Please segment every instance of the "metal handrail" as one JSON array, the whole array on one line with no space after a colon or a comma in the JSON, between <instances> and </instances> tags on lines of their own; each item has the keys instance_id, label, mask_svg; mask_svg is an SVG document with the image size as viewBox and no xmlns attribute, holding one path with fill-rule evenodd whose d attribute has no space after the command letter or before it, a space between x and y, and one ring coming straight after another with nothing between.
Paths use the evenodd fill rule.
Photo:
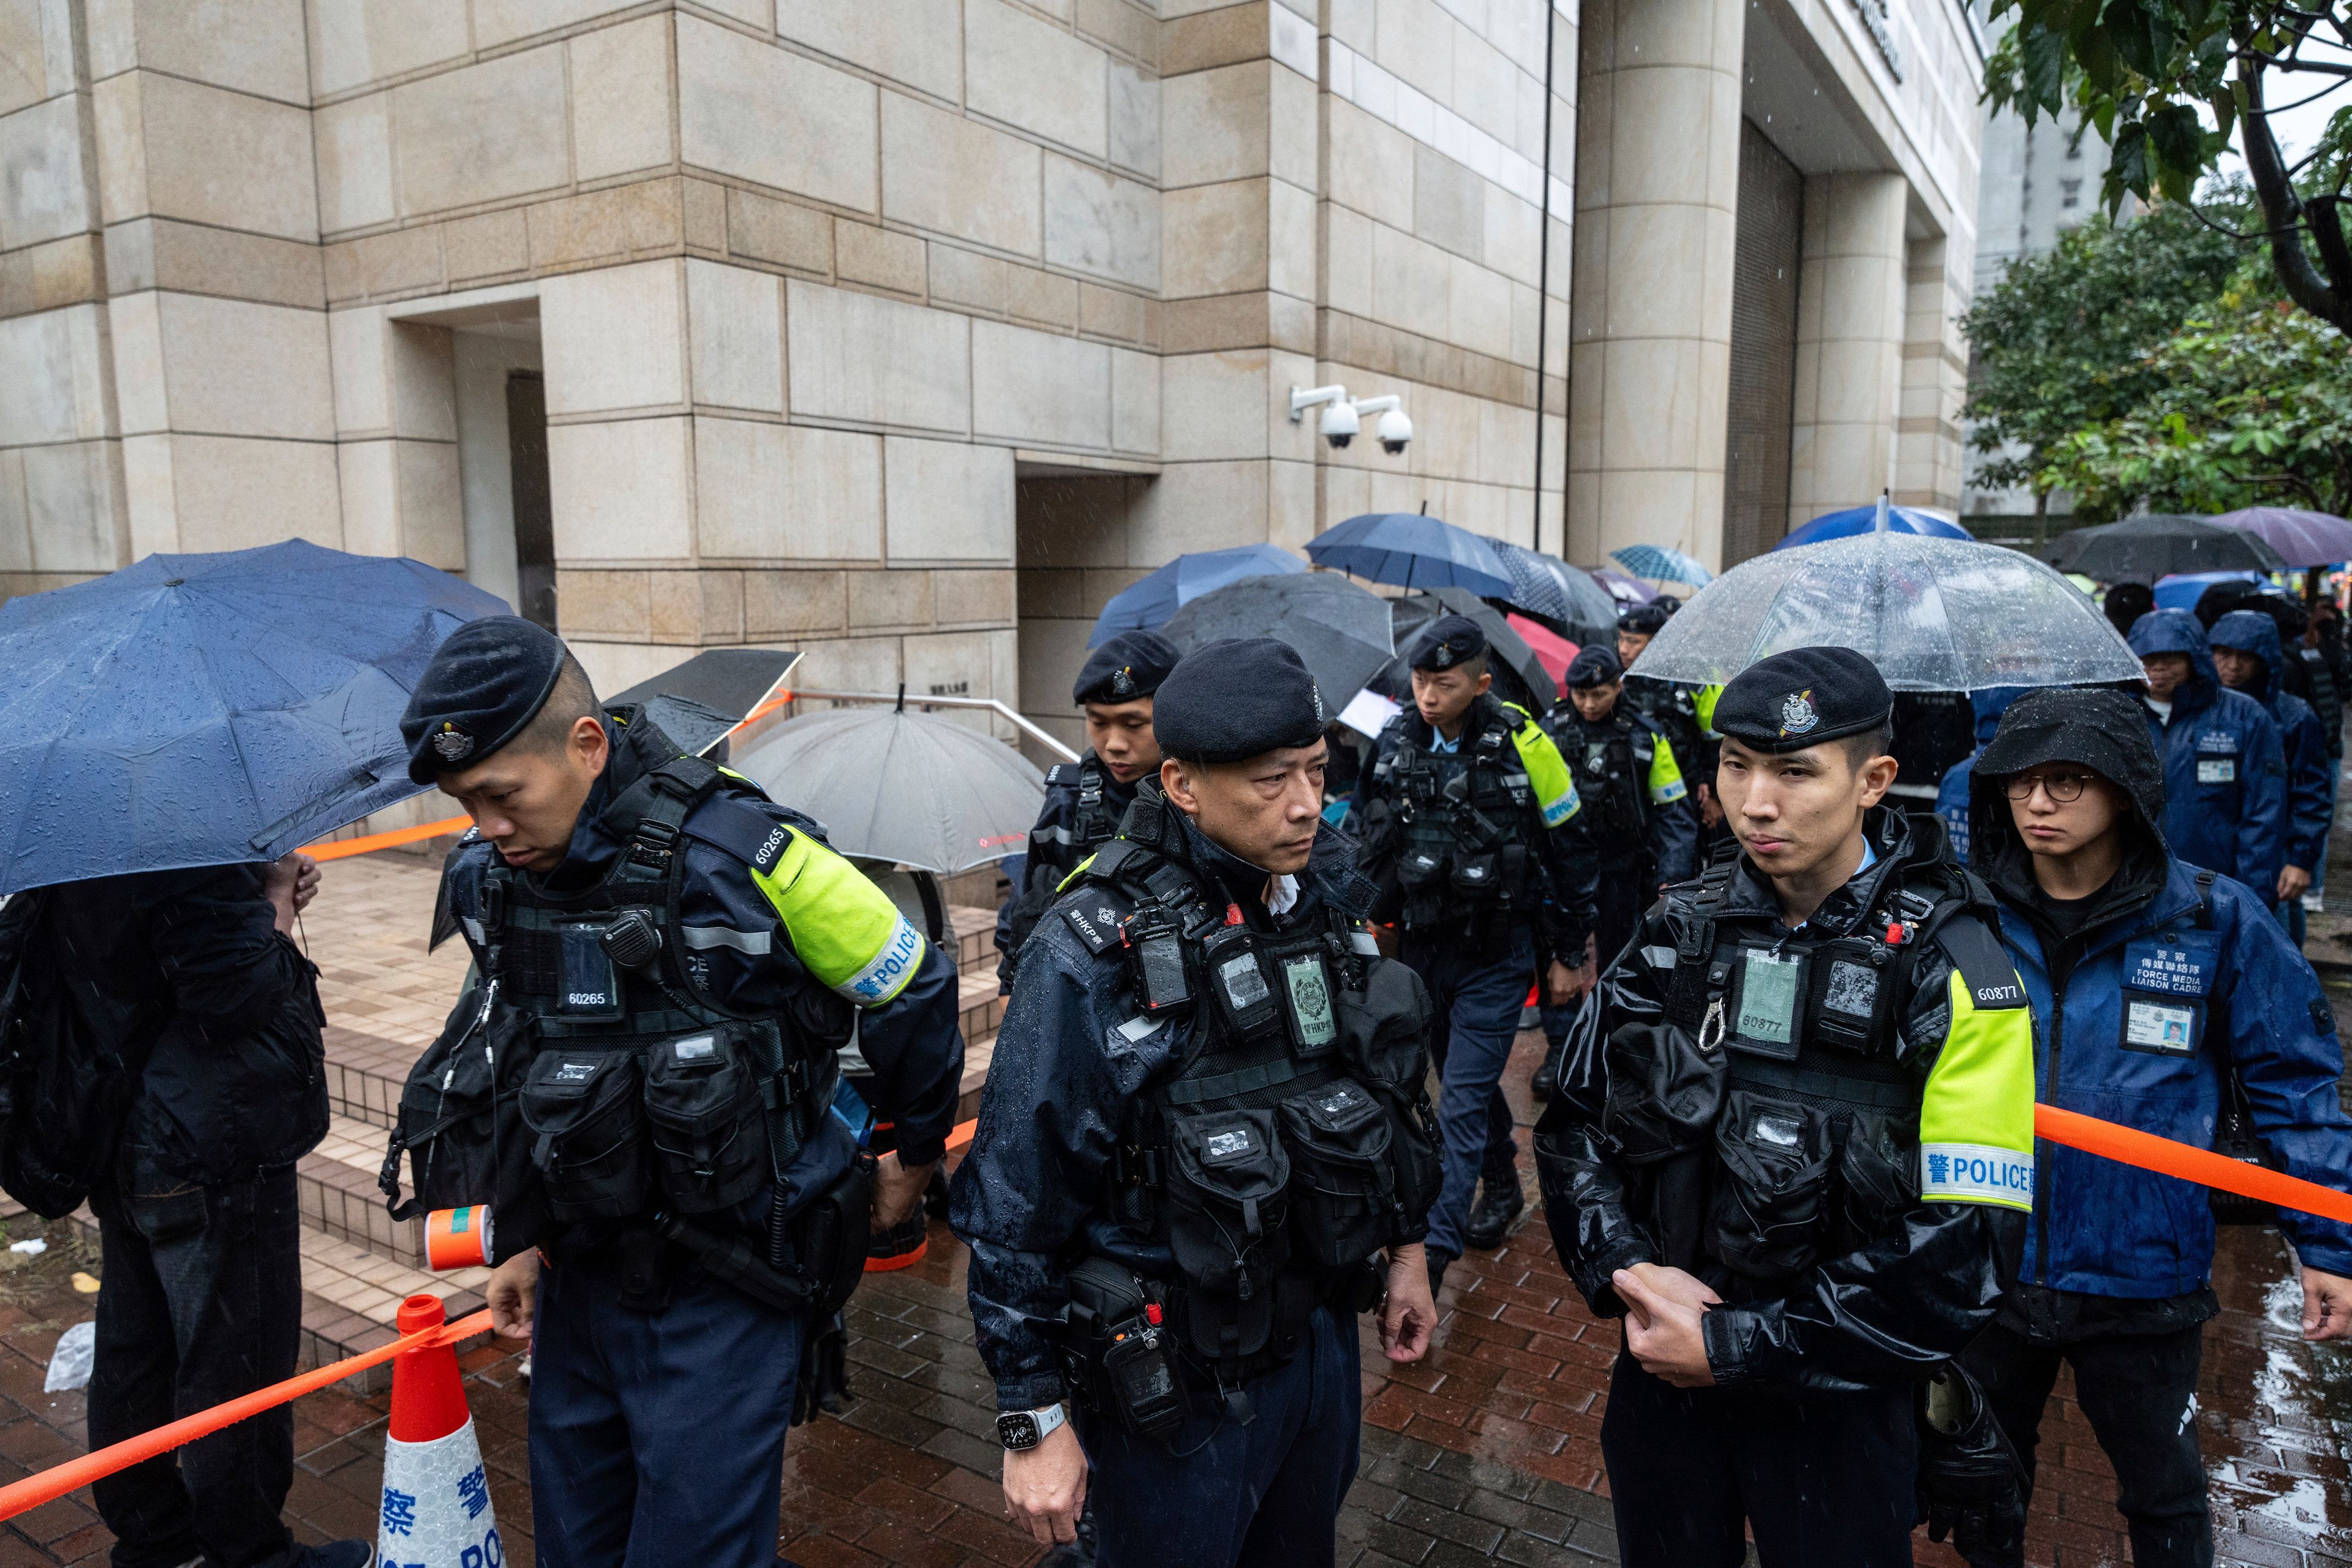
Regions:
<instances>
[{"instance_id":1,"label":"metal handrail","mask_svg":"<svg viewBox=\"0 0 2352 1568\"><path fill-rule=\"evenodd\" d=\"M1007 719L1018 728L1067 761L1078 762L1078 753L999 700L964 697L848 692L795 687L777 693L778 698L793 701L803 698L837 702L872 702L928 707L946 707L989 710Z\"/></svg>"}]
</instances>

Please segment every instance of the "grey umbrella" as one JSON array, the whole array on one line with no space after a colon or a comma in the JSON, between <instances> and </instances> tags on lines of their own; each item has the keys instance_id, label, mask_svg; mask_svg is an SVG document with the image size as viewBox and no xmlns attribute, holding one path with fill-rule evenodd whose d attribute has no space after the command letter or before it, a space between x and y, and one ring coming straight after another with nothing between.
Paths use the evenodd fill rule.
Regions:
<instances>
[{"instance_id":1,"label":"grey umbrella","mask_svg":"<svg viewBox=\"0 0 2352 1568\"><path fill-rule=\"evenodd\" d=\"M1612 635L1618 611L1614 598L1586 572L1555 557L1499 540L1492 542L1513 578L1514 592L1505 601L1522 610L1559 622L1579 643Z\"/></svg>"},{"instance_id":2,"label":"grey umbrella","mask_svg":"<svg viewBox=\"0 0 2352 1568\"><path fill-rule=\"evenodd\" d=\"M1044 799L1044 775L1013 749L977 729L930 715L885 708L845 708L804 714L782 722L733 764L779 801L823 822L833 847L842 853L950 875L1023 851Z\"/></svg>"},{"instance_id":3,"label":"grey umbrella","mask_svg":"<svg viewBox=\"0 0 2352 1568\"><path fill-rule=\"evenodd\" d=\"M1229 638L1275 637L1292 646L1317 681L1328 711L1336 715L1363 687L1392 653L1389 601L1331 572L1297 575L1246 578L1201 596L1181 607L1160 629L1180 650L1189 653L1208 643Z\"/></svg>"}]
</instances>

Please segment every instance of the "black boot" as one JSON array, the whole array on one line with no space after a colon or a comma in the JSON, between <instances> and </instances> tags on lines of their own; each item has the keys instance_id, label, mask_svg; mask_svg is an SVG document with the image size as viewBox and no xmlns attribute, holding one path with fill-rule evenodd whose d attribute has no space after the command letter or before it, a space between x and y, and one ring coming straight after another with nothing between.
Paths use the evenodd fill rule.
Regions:
<instances>
[{"instance_id":1,"label":"black boot","mask_svg":"<svg viewBox=\"0 0 2352 1568\"><path fill-rule=\"evenodd\" d=\"M1558 1049L1556 1046L1548 1054L1531 1077L1530 1090L1535 1099L1547 1101L1556 1093Z\"/></svg>"},{"instance_id":2,"label":"black boot","mask_svg":"<svg viewBox=\"0 0 2352 1568\"><path fill-rule=\"evenodd\" d=\"M1468 1247L1489 1252L1500 1247L1512 1226L1525 1210L1525 1202L1516 1175L1507 1180L1487 1180L1465 1226L1464 1239Z\"/></svg>"}]
</instances>

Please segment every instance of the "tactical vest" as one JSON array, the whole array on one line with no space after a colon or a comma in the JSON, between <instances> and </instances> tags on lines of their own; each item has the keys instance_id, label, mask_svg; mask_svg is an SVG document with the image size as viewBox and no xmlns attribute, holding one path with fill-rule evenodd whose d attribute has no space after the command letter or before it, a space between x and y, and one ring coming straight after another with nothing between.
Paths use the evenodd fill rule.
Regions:
<instances>
[{"instance_id":1,"label":"tactical vest","mask_svg":"<svg viewBox=\"0 0 2352 1568\"><path fill-rule=\"evenodd\" d=\"M1598 844L1606 852L1624 847L1643 847L1646 829L1648 780L1655 749L1655 737L1650 730L1621 714L1616 714L1599 727L1576 719L1563 723L1554 737L1570 768Z\"/></svg>"},{"instance_id":2,"label":"tactical vest","mask_svg":"<svg viewBox=\"0 0 2352 1568\"><path fill-rule=\"evenodd\" d=\"M1979 994L2018 987L1987 919L1992 904L1982 884L1957 867L1912 863L1890 872L1864 919L1844 936L1786 931L1774 921L1718 921L1738 861L1729 854L1713 862L1696 885L1669 894L1683 922L1665 1011L1674 1029L1629 1031L1607 1044L1610 1085L1601 1129L1627 1163L1645 1169L1653 1215L1668 1263L1700 1275L1734 1301L1774 1298L1823 1258L1838 1256L1893 1229L1920 1195L1920 1110L1927 1072L1902 1033L1903 1011L1933 942Z\"/></svg>"},{"instance_id":3,"label":"tactical vest","mask_svg":"<svg viewBox=\"0 0 2352 1568\"><path fill-rule=\"evenodd\" d=\"M1181 826L1156 795L1146 793L1129 812L1121 833L1081 869L1060 915L1097 957L1118 950L1137 1016L1118 1032L1138 1042L1171 1026L1185 1033L1170 1069L1136 1099L1114 1156L1111 1216L1169 1251L1176 1277L1167 1293L1176 1340L1196 1380L1225 1393L1297 1353L1314 1310L1327 1301L1357 1311L1379 1297L1373 1255L1418 1229L1440 1181L1434 1125L1424 1086L1430 1004L1412 971L1381 957L1362 924L1325 903L1295 931L1257 931L1182 858Z\"/></svg>"},{"instance_id":4,"label":"tactical vest","mask_svg":"<svg viewBox=\"0 0 2352 1568\"><path fill-rule=\"evenodd\" d=\"M790 1018L737 1015L709 995L693 956L707 936L678 919L688 838L709 844L760 870L772 869L788 844L788 831L745 798L751 789L701 758L681 755L648 721L617 710L616 789L597 821L623 847L596 884L559 894L497 859L482 872L478 913L461 921L484 958L478 1017L429 1049L411 1077L384 1175L395 1218L453 1197L449 1183L482 1187L456 1200L492 1205L501 1257L540 1239L517 1233L521 1223L552 1237L582 1224L640 1237L657 1234L691 1250L711 1272L774 1304L793 1308L824 1297L841 1237L815 1246L793 1217L820 1195L797 1190L788 1173L823 1122L838 1074L835 1051L849 1036L848 1005L812 981L798 989ZM397 1203L397 1164L403 1149L415 1150L417 1201ZM464 1096L476 1053L492 1058L478 1106ZM852 1194L827 1192L827 1211L855 1206Z\"/></svg>"},{"instance_id":5,"label":"tactical vest","mask_svg":"<svg viewBox=\"0 0 2352 1568\"><path fill-rule=\"evenodd\" d=\"M1108 799L1105 793L1112 781L1107 769L1090 750L1078 763L1057 764L1048 772L1046 781L1049 787L1076 784L1076 808L1065 838L1048 843L1033 835L1029 857L1065 874L1118 833L1123 808Z\"/></svg>"},{"instance_id":6,"label":"tactical vest","mask_svg":"<svg viewBox=\"0 0 2352 1568\"><path fill-rule=\"evenodd\" d=\"M1391 758L1390 784L1394 802L1394 870L1402 902L1401 923L1410 930L1467 926L1473 934L1532 916L1541 902L1541 883L1528 825L1536 796L1505 714L1498 710L1480 731L1462 736L1458 753L1439 753L1404 739Z\"/></svg>"}]
</instances>

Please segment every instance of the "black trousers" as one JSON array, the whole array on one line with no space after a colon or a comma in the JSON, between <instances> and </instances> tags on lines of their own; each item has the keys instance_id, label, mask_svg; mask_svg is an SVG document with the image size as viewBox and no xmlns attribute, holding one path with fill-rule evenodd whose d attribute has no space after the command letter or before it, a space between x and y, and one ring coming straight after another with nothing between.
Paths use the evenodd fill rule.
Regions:
<instances>
[{"instance_id":1,"label":"black trousers","mask_svg":"<svg viewBox=\"0 0 2352 1568\"><path fill-rule=\"evenodd\" d=\"M1762 1568L1911 1568L1916 1506L1916 1440L1909 1386L1801 1399L1742 1389L1678 1389L1643 1371L1629 1353L1615 1361L1601 1437L1624 1568L1738 1568L1748 1550L1742 1523L1751 1528Z\"/></svg>"},{"instance_id":2,"label":"black trousers","mask_svg":"<svg viewBox=\"0 0 2352 1568\"><path fill-rule=\"evenodd\" d=\"M2077 1400L2118 1477L2117 1510L2126 1520L2134 1568L2209 1568L2215 1557L2196 1420L2195 1391L2201 1363L2201 1325L2163 1333L2105 1335L2063 1343L2038 1343L1997 1323L1987 1329L1959 1359L1977 1380L2032 1477L2035 1468L2039 1423L2063 1359L2074 1367ZM1973 1568L2017 1568L2024 1562L2022 1540L2000 1542L1969 1556Z\"/></svg>"},{"instance_id":3,"label":"black trousers","mask_svg":"<svg viewBox=\"0 0 2352 1568\"><path fill-rule=\"evenodd\" d=\"M113 1444L294 1374L299 1346L301 1286L295 1173L290 1168L252 1182L207 1186L163 1175L142 1151L131 1149L116 1191L95 1198L104 1262L86 1422L92 1448ZM219 1568L275 1568L293 1551L290 1533L279 1516L292 1479L293 1407L281 1405L93 1484L96 1509L115 1537L113 1568L174 1568L201 1554Z\"/></svg>"}]
</instances>

